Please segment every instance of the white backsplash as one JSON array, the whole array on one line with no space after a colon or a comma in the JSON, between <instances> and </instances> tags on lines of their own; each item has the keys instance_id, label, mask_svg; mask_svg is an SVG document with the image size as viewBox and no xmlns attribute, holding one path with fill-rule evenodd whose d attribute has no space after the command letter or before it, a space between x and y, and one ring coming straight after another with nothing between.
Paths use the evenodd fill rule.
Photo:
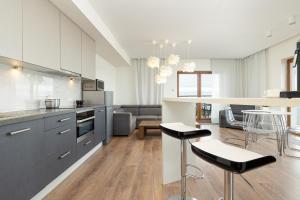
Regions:
<instances>
[{"instance_id":1,"label":"white backsplash","mask_svg":"<svg viewBox=\"0 0 300 200\"><path fill-rule=\"evenodd\" d=\"M1 64L0 65L0 112L16 111L21 110L28 110L40 108L45 108L44 101L45 97L54 98L59 98L61 103L61 107L69 107L74 105L74 100L81 100L81 80L78 78L71 80L67 77L48 74L25 69L19 71L8 66Z\"/></svg>"}]
</instances>

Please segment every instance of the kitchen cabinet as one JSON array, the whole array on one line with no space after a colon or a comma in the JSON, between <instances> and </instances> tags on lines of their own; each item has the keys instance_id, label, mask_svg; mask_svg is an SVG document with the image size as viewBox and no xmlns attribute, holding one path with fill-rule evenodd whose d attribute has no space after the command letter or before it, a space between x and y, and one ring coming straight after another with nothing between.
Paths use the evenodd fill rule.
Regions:
<instances>
[{"instance_id":1,"label":"kitchen cabinet","mask_svg":"<svg viewBox=\"0 0 300 200\"><path fill-rule=\"evenodd\" d=\"M101 107L99 107L95 109L95 130L94 128L95 143L98 144L104 140L105 138L106 133L106 129L105 124L106 126L105 111L105 106Z\"/></svg>"},{"instance_id":2,"label":"kitchen cabinet","mask_svg":"<svg viewBox=\"0 0 300 200\"><path fill-rule=\"evenodd\" d=\"M31 187L33 185L41 185L44 179L36 179L31 177L36 177L43 176L42 171L33 171L32 169L44 162L45 159L43 150L43 134L42 136L43 128L43 120L36 120L27 122L9 125L0 127L0 156L1 160L0 171L0 192L0 199L12 200L17 199L30 199L33 193L38 192L38 188ZM40 184L36 182L40 180Z\"/></svg>"},{"instance_id":3,"label":"kitchen cabinet","mask_svg":"<svg viewBox=\"0 0 300 200\"><path fill-rule=\"evenodd\" d=\"M87 137L87 138L82 141L76 144L78 145L76 146L77 152L77 158L80 159L82 157L92 149L95 145L95 138L93 134L92 134Z\"/></svg>"},{"instance_id":4,"label":"kitchen cabinet","mask_svg":"<svg viewBox=\"0 0 300 200\"><path fill-rule=\"evenodd\" d=\"M96 63L95 65L96 59L96 46L95 41L86 34L87 33L82 32L82 68L81 73L82 71L82 77L85 78L95 80L96 76Z\"/></svg>"},{"instance_id":5,"label":"kitchen cabinet","mask_svg":"<svg viewBox=\"0 0 300 200\"><path fill-rule=\"evenodd\" d=\"M1 29L0 34L0 56L20 60L21 62L22 58L22 0L0 0L0 25Z\"/></svg>"},{"instance_id":6,"label":"kitchen cabinet","mask_svg":"<svg viewBox=\"0 0 300 200\"><path fill-rule=\"evenodd\" d=\"M55 70L60 70L60 14L59 10L54 7L48 0L23 0L23 61Z\"/></svg>"},{"instance_id":7,"label":"kitchen cabinet","mask_svg":"<svg viewBox=\"0 0 300 200\"><path fill-rule=\"evenodd\" d=\"M61 69L62 69L80 74L81 74L81 63L82 65L81 56L81 29L68 18L62 14L61 15Z\"/></svg>"}]
</instances>

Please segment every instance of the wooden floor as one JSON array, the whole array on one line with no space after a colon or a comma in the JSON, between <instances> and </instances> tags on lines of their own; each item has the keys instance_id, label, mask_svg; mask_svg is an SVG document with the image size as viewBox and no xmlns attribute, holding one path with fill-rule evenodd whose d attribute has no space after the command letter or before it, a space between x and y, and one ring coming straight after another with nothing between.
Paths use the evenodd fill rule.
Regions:
<instances>
[{"instance_id":1,"label":"wooden floor","mask_svg":"<svg viewBox=\"0 0 300 200\"><path fill-rule=\"evenodd\" d=\"M174 183L162 186L162 168L161 137L157 136L146 136L144 140L137 140L135 134L128 137L114 137L112 142L100 149L92 156L78 169L45 198L47 200L135 200L157 200L166 199L171 196L180 192L180 186L179 182ZM239 176L235 174L235 200L300 200L300 160L287 157L277 157L277 163L244 174L244 177L254 186L254 190ZM201 167L205 173L205 179L201 180L188 179L187 184L187 192L198 199L209 200L214 200L222 196L223 190L223 171L211 165L204 162L200 162ZM274 141L270 140L264 140L256 144L251 144L248 148L254 151L265 154L275 154L276 150ZM229 137L239 137L243 135L241 131L230 129L220 129L216 126L205 125L205 128L211 128L214 137L222 139Z\"/></svg>"}]
</instances>

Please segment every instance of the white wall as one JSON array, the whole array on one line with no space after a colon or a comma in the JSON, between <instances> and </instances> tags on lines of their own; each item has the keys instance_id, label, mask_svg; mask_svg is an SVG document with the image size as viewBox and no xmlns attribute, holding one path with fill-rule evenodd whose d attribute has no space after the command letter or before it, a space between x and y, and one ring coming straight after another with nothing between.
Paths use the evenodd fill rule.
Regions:
<instances>
[{"instance_id":1,"label":"white wall","mask_svg":"<svg viewBox=\"0 0 300 200\"><path fill-rule=\"evenodd\" d=\"M120 105L131 104L135 104L137 103L136 98L136 91L135 76L133 67L120 67L116 68L116 87L115 104Z\"/></svg>"},{"instance_id":2,"label":"white wall","mask_svg":"<svg viewBox=\"0 0 300 200\"><path fill-rule=\"evenodd\" d=\"M209 59L195 59L191 60L181 60L180 64L177 65L179 66L173 67L173 73L168 79L166 84L164 84L164 97L177 97L177 71L180 71L183 64L183 63L192 61L196 63L196 71L211 71L211 60Z\"/></svg>"},{"instance_id":3,"label":"white wall","mask_svg":"<svg viewBox=\"0 0 300 200\"><path fill-rule=\"evenodd\" d=\"M286 60L294 55L294 52L296 48L296 44L299 39L300 41L300 35L297 35L297 36L282 42L276 45L269 48L268 51L267 61L268 65L267 72L267 79L268 77L267 85L268 89L285 89L286 87Z\"/></svg>"},{"instance_id":4,"label":"white wall","mask_svg":"<svg viewBox=\"0 0 300 200\"><path fill-rule=\"evenodd\" d=\"M114 91L115 94L116 88L116 83L115 85L116 79L116 68L105 60L102 57L97 54L96 57L96 78L104 81L105 83L105 90L108 91Z\"/></svg>"}]
</instances>

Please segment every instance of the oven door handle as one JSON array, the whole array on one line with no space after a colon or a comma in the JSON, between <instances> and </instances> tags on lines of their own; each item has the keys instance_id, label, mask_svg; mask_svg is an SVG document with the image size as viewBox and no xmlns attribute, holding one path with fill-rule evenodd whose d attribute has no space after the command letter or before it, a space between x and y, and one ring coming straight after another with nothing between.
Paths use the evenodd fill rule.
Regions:
<instances>
[{"instance_id":1,"label":"oven door handle","mask_svg":"<svg viewBox=\"0 0 300 200\"><path fill-rule=\"evenodd\" d=\"M77 120L77 123L80 123L91 120L91 119L95 119L95 116L94 116L80 120Z\"/></svg>"}]
</instances>

